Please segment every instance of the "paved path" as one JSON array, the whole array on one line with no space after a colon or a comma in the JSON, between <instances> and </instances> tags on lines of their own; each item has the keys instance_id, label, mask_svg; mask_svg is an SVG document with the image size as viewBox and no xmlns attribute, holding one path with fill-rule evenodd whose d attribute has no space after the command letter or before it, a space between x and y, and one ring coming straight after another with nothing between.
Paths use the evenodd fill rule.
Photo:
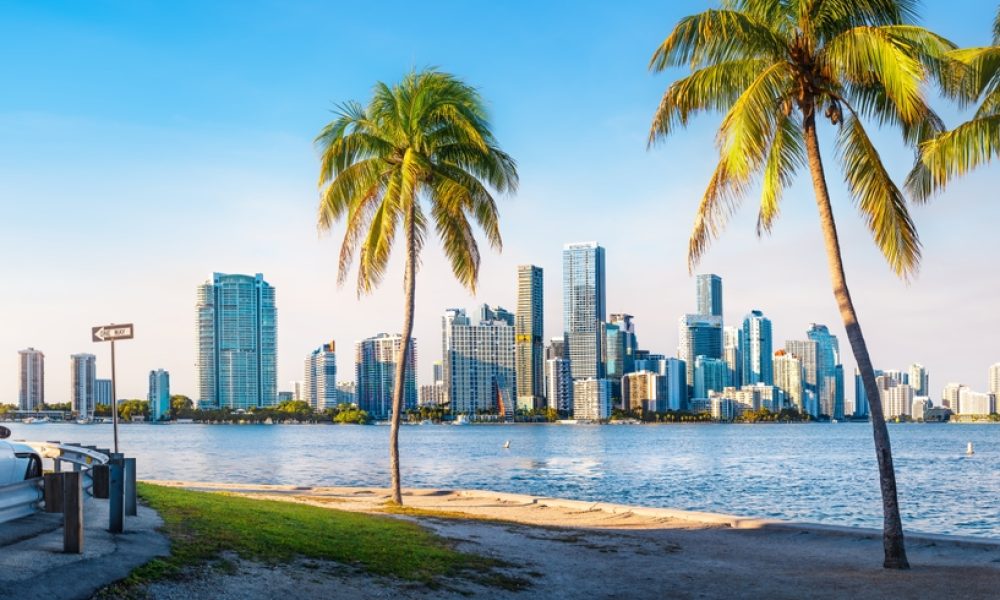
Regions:
<instances>
[{"instance_id":1,"label":"paved path","mask_svg":"<svg viewBox=\"0 0 1000 600\"><path fill-rule=\"evenodd\" d=\"M85 505L84 554L63 554L63 531L61 527L61 515L37 515L2 526L0 536L0 600L86 600L102 587L127 576L134 568L169 552L169 542L156 529L161 523L159 516L149 508L139 505L137 517L125 517L125 533L114 535L108 532L108 501L88 498Z\"/></svg>"}]
</instances>

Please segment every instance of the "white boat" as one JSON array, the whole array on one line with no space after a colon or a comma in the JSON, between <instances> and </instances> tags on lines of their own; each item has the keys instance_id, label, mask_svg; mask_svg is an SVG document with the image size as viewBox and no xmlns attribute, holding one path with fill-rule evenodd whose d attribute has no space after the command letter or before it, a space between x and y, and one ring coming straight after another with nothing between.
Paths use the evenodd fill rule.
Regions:
<instances>
[{"instance_id":1,"label":"white boat","mask_svg":"<svg viewBox=\"0 0 1000 600\"><path fill-rule=\"evenodd\" d=\"M453 420L453 425L468 425L469 423L468 416L464 414L460 414L456 416L454 422Z\"/></svg>"},{"instance_id":2,"label":"white boat","mask_svg":"<svg viewBox=\"0 0 1000 600\"><path fill-rule=\"evenodd\" d=\"M49 423L49 418L42 416L44 417L31 417L27 418L22 421L23 424L40 424Z\"/></svg>"},{"instance_id":3,"label":"white boat","mask_svg":"<svg viewBox=\"0 0 1000 600\"><path fill-rule=\"evenodd\" d=\"M92 419L88 417L83 417L76 419L76 423L82 425L90 424L94 422L93 421Z\"/></svg>"}]
</instances>

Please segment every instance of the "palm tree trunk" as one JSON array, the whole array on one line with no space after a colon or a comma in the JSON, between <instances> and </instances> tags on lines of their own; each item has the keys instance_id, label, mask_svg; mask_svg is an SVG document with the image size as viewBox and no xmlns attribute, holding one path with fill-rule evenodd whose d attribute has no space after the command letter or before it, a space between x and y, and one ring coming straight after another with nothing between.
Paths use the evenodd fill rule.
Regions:
<instances>
[{"instance_id":1,"label":"palm tree trunk","mask_svg":"<svg viewBox=\"0 0 1000 600\"><path fill-rule=\"evenodd\" d=\"M406 388L406 374L409 355L412 351L410 342L412 333L414 316L416 255L415 238L415 207L411 204L406 216L405 226L406 244L406 259L404 281L405 304L402 337L396 363L393 396L393 404L390 425L390 442L391 502L402 506L401 480L400 475L398 438Z\"/></svg>"},{"instance_id":2,"label":"palm tree trunk","mask_svg":"<svg viewBox=\"0 0 1000 600\"><path fill-rule=\"evenodd\" d=\"M890 441L873 369L865 341L847 285L838 237L820 153L814 112L808 110L803 122L808 160L823 232L834 295L856 360L870 408L879 473L884 517L883 532L884 568L909 569L905 550L904 537L899 508Z\"/></svg>"}]
</instances>

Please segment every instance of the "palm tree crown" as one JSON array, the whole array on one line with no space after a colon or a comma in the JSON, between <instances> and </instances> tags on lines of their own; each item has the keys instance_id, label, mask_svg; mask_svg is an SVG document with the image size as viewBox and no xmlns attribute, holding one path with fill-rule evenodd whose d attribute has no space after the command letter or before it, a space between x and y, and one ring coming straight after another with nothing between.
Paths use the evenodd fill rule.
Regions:
<instances>
[{"instance_id":1,"label":"palm tree crown","mask_svg":"<svg viewBox=\"0 0 1000 600\"><path fill-rule=\"evenodd\" d=\"M915 2L901 0L730 0L719 10L710 10L682 19L654 54L649 67L658 72L672 66L687 66L693 72L669 86L658 108L650 132L650 144L664 138L702 111L725 112L717 137L720 159L699 208L689 247L689 263L693 267L758 177L761 191L757 233L769 232L779 212L782 193L806 162L804 125L820 112L838 128L837 149L847 185L875 241L893 270L900 276L908 276L919 266L920 242L902 193L891 179L861 120L900 127L906 143L914 145L944 129L940 120L926 104L921 85L929 76L943 81L947 69L944 54L955 47L948 41L913 23Z\"/></svg>"},{"instance_id":2,"label":"palm tree crown","mask_svg":"<svg viewBox=\"0 0 1000 600\"><path fill-rule=\"evenodd\" d=\"M411 73L393 87L379 82L366 108L353 101L339 106L336 119L323 129L316 141L321 151L319 226L324 231L343 218L347 223L339 260L339 282L344 283L356 253L358 257L357 293L370 293L380 282L386 268L398 225L413 226L415 252L420 251L427 232L428 220L420 198L428 199L431 219L458 280L468 288L475 289L479 266L479 253L470 218L481 227L490 245L498 249L502 246L496 202L487 185L499 192L515 192L518 182L515 161L498 147L488 125L484 103L476 90L451 75L433 70Z\"/></svg>"}]
</instances>

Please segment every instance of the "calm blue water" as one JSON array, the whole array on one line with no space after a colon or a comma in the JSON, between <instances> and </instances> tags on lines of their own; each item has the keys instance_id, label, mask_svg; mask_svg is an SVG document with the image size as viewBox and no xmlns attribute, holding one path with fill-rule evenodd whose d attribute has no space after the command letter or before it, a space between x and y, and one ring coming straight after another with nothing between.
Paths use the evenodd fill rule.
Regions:
<instances>
[{"instance_id":1,"label":"calm blue water","mask_svg":"<svg viewBox=\"0 0 1000 600\"><path fill-rule=\"evenodd\" d=\"M871 527L881 527L881 509L870 424L600 426L537 425L405 426L400 433L404 486L445 488L475 488L600 501L712 511L742 515ZM328 426L148 425L127 423L120 428L122 451L137 457L140 478L309 485L388 486L387 426ZM905 526L910 530L1000 538L1000 425L911 424L890 426ZM8 423L17 439L52 440L111 446L111 425L82 426L69 424L24 425ZM975 443L976 455L967 458L964 453L968 441Z\"/></svg>"}]
</instances>

